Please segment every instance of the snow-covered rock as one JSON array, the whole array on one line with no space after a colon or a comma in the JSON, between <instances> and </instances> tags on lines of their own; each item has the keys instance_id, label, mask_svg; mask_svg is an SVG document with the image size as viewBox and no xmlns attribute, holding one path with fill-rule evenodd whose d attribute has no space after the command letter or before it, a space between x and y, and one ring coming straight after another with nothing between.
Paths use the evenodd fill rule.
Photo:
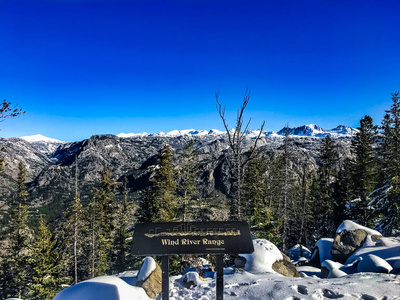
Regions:
<instances>
[{"instance_id":1,"label":"snow-covered rock","mask_svg":"<svg viewBox=\"0 0 400 300\"><path fill-rule=\"evenodd\" d=\"M239 254L246 259L246 263L243 269L251 273L276 272L272 269L272 265L278 260L283 260L283 255L276 246L272 243L265 239L253 239L254 252L251 254Z\"/></svg>"},{"instance_id":2,"label":"snow-covered rock","mask_svg":"<svg viewBox=\"0 0 400 300\"><path fill-rule=\"evenodd\" d=\"M385 273L389 273L393 269L390 264L383 259L377 256L372 254L368 254L362 258L358 264L358 272L364 272Z\"/></svg>"},{"instance_id":3,"label":"snow-covered rock","mask_svg":"<svg viewBox=\"0 0 400 300\"><path fill-rule=\"evenodd\" d=\"M322 262L326 260L332 260L331 249L333 243L333 239L331 238L322 238L317 241L312 253L310 263L315 267L320 267Z\"/></svg>"},{"instance_id":4,"label":"snow-covered rock","mask_svg":"<svg viewBox=\"0 0 400 300\"><path fill-rule=\"evenodd\" d=\"M326 260L321 263L321 278L330 278L334 275L331 275L332 271L340 269L343 265L337 262L330 260ZM341 271L342 272L344 273L345 272ZM335 276L334 278L336 278Z\"/></svg>"},{"instance_id":5,"label":"snow-covered rock","mask_svg":"<svg viewBox=\"0 0 400 300\"><path fill-rule=\"evenodd\" d=\"M377 231L364 226L362 226L354 222L349 220L345 220L338 228L336 232L338 234L342 232L344 230L350 231L354 231L358 229L360 229L366 232L367 234L367 238L364 243L363 247L370 246L375 246L376 242L378 238L382 237L381 233Z\"/></svg>"},{"instance_id":6,"label":"snow-covered rock","mask_svg":"<svg viewBox=\"0 0 400 300\"><path fill-rule=\"evenodd\" d=\"M115 276L102 276L81 282L66 289L57 294L53 300L76 300L80 299L85 300L99 300L103 299L110 300L148 300L150 299L142 288L131 286L121 279Z\"/></svg>"},{"instance_id":7,"label":"snow-covered rock","mask_svg":"<svg viewBox=\"0 0 400 300\"><path fill-rule=\"evenodd\" d=\"M203 280L202 280L198 273L193 271L192 271L185 273L183 276L183 281L185 285L187 288L194 287L195 287L203 283L205 281Z\"/></svg>"},{"instance_id":8,"label":"snow-covered rock","mask_svg":"<svg viewBox=\"0 0 400 300\"><path fill-rule=\"evenodd\" d=\"M143 288L148 296L151 298L153 298L162 291L162 272L160 267L155 261L152 257L146 257L139 271L138 276L137 285Z\"/></svg>"},{"instance_id":9,"label":"snow-covered rock","mask_svg":"<svg viewBox=\"0 0 400 300\"><path fill-rule=\"evenodd\" d=\"M139 272L137 276L137 280L139 281L143 281L149 277L152 272L156 269L156 264L155 260L151 257L145 257Z\"/></svg>"}]
</instances>

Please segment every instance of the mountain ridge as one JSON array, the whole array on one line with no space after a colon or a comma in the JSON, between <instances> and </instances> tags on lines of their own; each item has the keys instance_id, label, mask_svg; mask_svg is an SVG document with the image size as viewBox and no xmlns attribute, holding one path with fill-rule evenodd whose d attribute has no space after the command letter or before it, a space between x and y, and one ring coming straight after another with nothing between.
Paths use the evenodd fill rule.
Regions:
<instances>
[{"instance_id":1,"label":"mountain ridge","mask_svg":"<svg viewBox=\"0 0 400 300\"><path fill-rule=\"evenodd\" d=\"M263 131L261 136L270 137L283 137L288 130L289 135L315 137L322 138L329 135L335 138L351 138L358 130L344 125L339 125L331 130L326 130L319 126L314 124L309 124L291 128L289 127L285 127L278 131ZM145 132L137 133L121 133L114 135L121 138L150 137L169 137L192 136L217 136L226 134L226 131L221 131L217 129L204 130L188 129L183 130L174 130L167 132L149 133ZM52 144L53 146L51 150L54 151L54 146L61 145L67 143L73 143L78 141L70 142L65 142L38 134L36 135L19 137L29 143L38 144ZM259 130L248 130L247 133L249 137L255 137L259 135ZM100 134L97 136L106 135L108 134ZM232 132L235 129L231 129Z\"/></svg>"}]
</instances>

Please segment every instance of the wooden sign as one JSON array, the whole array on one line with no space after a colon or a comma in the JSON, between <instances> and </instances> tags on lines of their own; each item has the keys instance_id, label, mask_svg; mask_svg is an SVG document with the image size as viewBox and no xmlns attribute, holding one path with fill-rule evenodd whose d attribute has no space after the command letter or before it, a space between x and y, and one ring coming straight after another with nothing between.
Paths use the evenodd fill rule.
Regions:
<instances>
[{"instance_id":1,"label":"wooden sign","mask_svg":"<svg viewBox=\"0 0 400 300\"><path fill-rule=\"evenodd\" d=\"M254 249L248 225L245 221L228 221L224 222L193 222L161 223L140 223L136 224L133 237L131 249L131 254L143 256L152 255L162 255L162 300L169 300L169 260L168 256L174 254L215 254L217 271L216 282L216 295L217 300L223 300L223 254L248 253L252 253Z\"/></svg>"},{"instance_id":2,"label":"wooden sign","mask_svg":"<svg viewBox=\"0 0 400 300\"><path fill-rule=\"evenodd\" d=\"M254 250L248 225L245 221L228 221L226 222L189 222L167 223L142 223L136 224L133 237L131 252L134 255L160 255L183 254L215 254L252 253Z\"/></svg>"}]
</instances>

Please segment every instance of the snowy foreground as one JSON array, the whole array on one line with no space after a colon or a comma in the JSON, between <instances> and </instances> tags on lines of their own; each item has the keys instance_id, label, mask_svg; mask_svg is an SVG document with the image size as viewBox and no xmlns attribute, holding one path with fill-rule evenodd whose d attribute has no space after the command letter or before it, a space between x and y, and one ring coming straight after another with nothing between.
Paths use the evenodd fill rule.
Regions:
<instances>
[{"instance_id":1,"label":"snowy foreground","mask_svg":"<svg viewBox=\"0 0 400 300\"><path fill-rule=\"evenodd\" d=\"M355 252L344 265L330 260L330 254L329 239L323 239L319 241L319 253L323 266L329 273L328 278L320 278L322 269L306 266L296 268L303 277L299 278L285 277L272 271L272 264L277 260L281 260L282 256L278 249L271 243L266 240L252 240L255 248L254 254L246 255L246 264L243 269L234 267L224 269L224 299L273 299L280 300L313 299L360 299L364 300L385 299L400 299L400 238L379 238L376 243L370 239L376 232L346 220L337 231L362 229L369 233L364 246ZM130 271L114 276L105 276L92 279L63 290L53 300L70 300L74 299L91 300L150 300L143 289L135 286L137 281L146 277L156 268L153 258L146 258L142 268L139 273L135 271ZM170 277L170 300L187 299L209 300L216 298L215 280L212 273L202 279L194 272L190 272L184 275ZM190 288L185 287L184 280L185 276L188 281L193 281L195 285ZM294 247L291 254L296 254L299 248ZM160 293L155 299L162 300Z\"/></svg>"},{"instance_id":2,"label":"snowy foreground","mask_svg":"<svg viewBox=\"0 0 400 300\"><path fill-rule=\"evenodd\" d=\"M253 274L244 271L239 273L224 276L224 299L274 299L278 300L289 299L359 299L367 300L380 299L400 299L400 275L369 273L359 273L333 279L305 278L289 278L275 273ZM89 300L145 300L149 299L142 288L131 286L121 279L113 276L105 276L81 283L60 293L54 300L84 299ZM215 280L210 279L200 282L198 286L188 289L184 287L182 276L170 277L170 300L185 299L207 300L216 299ZM155 299L162 299L160 295Z\"/></svg>"}]
</instances>

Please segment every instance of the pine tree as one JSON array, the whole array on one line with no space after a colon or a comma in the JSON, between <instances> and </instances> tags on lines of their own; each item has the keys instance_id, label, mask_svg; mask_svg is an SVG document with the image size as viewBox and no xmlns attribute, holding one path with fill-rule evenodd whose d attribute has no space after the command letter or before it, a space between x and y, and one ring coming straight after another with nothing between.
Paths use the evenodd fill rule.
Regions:
<instances>
[{"instance_id":1,"label":"pine tree","mask_svg":"<svg viewBox=\"0 0 400 300\"><path fill-rule=\"evenodd\" d=\"M312 193L311 197L314 204L313 210L314 220L313 224L314 238L316 240L322 237L329 237L334 233L336 229L333 222L334 206L333 196L334 190L334 185L337 175L338 152L332 139L328 134L322 141L320 152L320 166L315 179L312 185Z\"/></svg>"},{"instance_id":2,"label":"pine tree","mask_svg":"<svg viewBox=\"0 0 400 300\"><path fill-rule=\"evenodd\" d=\"M123 194L124 196L122 202L118 204L117 217L117 222L115 230L113 249L113 261L112 270L117 273L122 272L128 269L132 264L133 259L130 254L130 244L129 238L131 234L128 229L130 223L130 219L131 213L128 201L128 196L127 179L125 176L123 187Z\"/></svg>"},{"instance_id":3,"label":"pine tree","mask_svg":"<svg viewBox=\"0 0 400 300\"><path fill-rule=\"evenodd\" d=\"M302 167L302 171L300 175L300 191L299 198L300 196L299 207L299 214L300 224L298 236L298 240L297 244L304 245L308 246L310 235L310 231L309 224L313 218L312 213L312 206L310 196L310 189L313 175L309 171L305 162Z\"/></svg>"},{"instance_id":4,"label":"pine tree","mask_svg":"<svg viewBox=\"0 0 400 300\"><path fill-rule=\"evenodd\" d=\"M399 230L398 226L400 217L398 213L398 202L397 198L398 188L398 178L400 178L400 109L399 92L392 94L392 106L386 113L382 122L381 131L381 142L379 146L379 160L381 172L379 178L380 183L371 196L372 200L371 205L375 210L375 215L378 221L377 229L385 235L395 235Z\"/></svg>"},{"instance_id":5,"label":"pine tree","mask_svg":"<svg viewBox=\"0 0 400 300\"><path fill-rule=\"evenodd\" d=\"M30 258L32 266L32 277L33 281L31 287L30 285L29 299L36 300L50 300L59 292L60 288L59 282L62 278L60 278L59 266L57 263L57 254L55 247L56 244L52 237L49 227L43 217L40 217L38 232L35 237L35 241L33 246L31 258Z\"/></svg>"},{"instance_id":6,"label":"pine tree","mask_svg":"<svg viewBox=\"0 0 400 300\"><path fill-rule=\"evenodd\" d=\"M264 159L256 158L249 163L245 173L243 197L245 206L242 209L245 221L247 220L251 228L253 235L258 238L265 238L275 243L281 242L279 230L281 226L281 222L277 222L274 220L271 207L269 206L267 188L268 190L266 174L268 168L268 164Z\"/></svg>"},{"instance_id":7,"label":"pine tree","mask_svg":"<svg viewBox=\"0 0 400 300\"><path fill-rule=\"evenodd\" d=\"M31 234L28 225L28 209L26 203L28 195L25 183L26 179L26 171L25 166L21 163L18 164L17 189L17 193L16 197L12 197L9 202L8 217L9 219L7 237L7 248L2 262L1 287L2 287L1 291L4 298L13 297L21 298L26 296L31 271L28 262L30 238Z\"/></svg>"},{"instance_id":8,"label":"pine tree","mask_svg":"<svg viewBox=\"0 0 400 300\"><path fill-rule=\"evenodd\" d=\"M352 213L353 209L349 208L351 200L353 197L351 186L352 179L352 175L350 169L350 163L347 158L340 167L335 181L333 184L333 192L332 196L333 200L333 209L332 213L333 223L334 228L338 228L343 221L347 219L354 219Z\"/></svg>"},{"instance_id":9,"label":"pine tree","mask_svg":"<svg viewBox=\"0 0 400 300\"><path fill-rule=\"evenodd\" d=\"M115 210L114 195L117 184L111 179L111 174L108 169L104 167L101 174L101 183L99 188L95 188L91 203L88 207L89 224L90 264L90 277L105 275L110 266L110 260L112 256L112 252L113 236L115 227L114 214Z\"/></svg>"},{"instance_id":10,"label":"pine tree","mask_svg":"<svg viewBox=\"0 0 400 300\"><path fill-rule=\"evenodd\" d=\"M174 180L174 169L172 163L172 154L170 145L166 145L159 153L159 162L154 171L153 176L150 180L152 184L151 199L151 207L153 213L151 217L151 222L169 222L174 220L176 215L176 202L175 198L176 188L176 184Z\"/></svg>"},{"instance_id":11,"label":"pine tree","mask_svg":"<svg viewBox=\"0 0 400 300\"><path fill-rule=\"evenodd\" d=\"M374 146L377 138L377 126L373 125L373 119L367 115L360 120L360 125L357 129L359 130L355 135L353 140L351 149L355 156L352 166L352 179L353 185L352 190L355 197L359 199L355 204L353 209L355 210L352 214L353 216L357 216L357 220L361 225L368 226L372 225L370 221L371 217L370 211L368 206L369 200L368 196L374 189L376 185L377 169L376 158Z\"/></svg>"}]
</instances>

